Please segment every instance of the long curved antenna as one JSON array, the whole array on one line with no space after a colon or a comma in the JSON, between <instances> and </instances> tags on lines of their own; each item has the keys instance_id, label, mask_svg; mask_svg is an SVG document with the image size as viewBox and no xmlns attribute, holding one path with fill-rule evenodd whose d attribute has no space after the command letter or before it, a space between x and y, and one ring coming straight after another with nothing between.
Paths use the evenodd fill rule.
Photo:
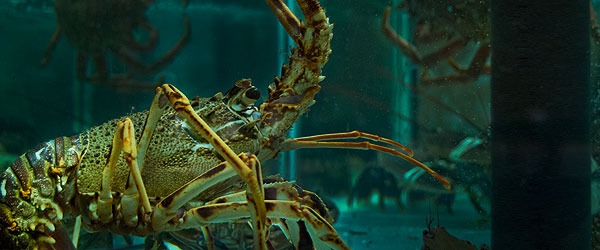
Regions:
<instances>
[{"instance_id":1,"label":"long curved antenna","mask_svg":"<svg viewBox=\"0 0 600 250\"><path fill-rule=\"evenodd\" d=\"M282 151L286 151L304 148L345 148L367 150L373 150L397 156L419 167L441 182L446 189L450 190L451 186L448 180L447 180L436 172L412 157L412 150L390 139L384 138L378 136L357 131L352 131L354 132L329 134L305 137L294 139L288 139L282 142ZM400 148L409 154L408 155L391 148L371 143L366 141L360 142L336 142L324 141L322 140L345 139L362 139L360 138L385 143Z\"/></svg>"}]
</instances>

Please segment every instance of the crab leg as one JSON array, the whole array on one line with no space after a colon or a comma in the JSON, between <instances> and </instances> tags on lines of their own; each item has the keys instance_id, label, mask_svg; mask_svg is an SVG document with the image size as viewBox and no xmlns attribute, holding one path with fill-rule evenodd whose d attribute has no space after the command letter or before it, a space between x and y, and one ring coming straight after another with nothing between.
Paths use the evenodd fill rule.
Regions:
<instances>
[{"instance_id":1,"label":"crab leg","mask_svg":"<svg viewBox=\"0 0 600 250\"><path fill-rule=\"evenodd\" d=\"M191 106L187 97L173 86L168 84L163 84L160 89L168 98L171 105L178 115L183 118L191 129L192 133L196 134L210 143L219 154L233 167L240 177L247 185L247 199L250 205L251 215L254 235L257 249L266 249L266 232L265 228L266 218L266 208L264 202L264 191L262 187L262 174L260 170L259 164L254 164L248 167L241 158L215 133L205 121L201 119Z\"/></svg>"},{"instance_id":2,"label":"crab leg","mask_svg":"<svg viewBox=\"0 0 600 250\"><path fill-rule=\"evenodd\" d=\"M80 51L77 52L76 65L76 76L78 80L83 81L87 80L86 78L86 74L88 62L88 56L84 53Z\"/></svg>"},{"instance_id":3,"label":"crab leg","mask_svg":"<svg viewBox=\"0 0 600 250\"><path fill-rule=\"evenodd\" d=\"M106 57L103 53L102 55L98 55L94 57L94 65L96 72L95 76L94 76L90 79L86 79L87 81L92 82L96 82L105 81L108 77L108 73Z\"/></svg>"},{"instance_id":4,"label":"crab leg","mask_svg":"<svg viewBox=\"0 0 600 250\"><path fill-rule=\"evenodd\" d=\"M443 30L435 32L432 32L429 25L425 24L417 24L414 29L414 33L413 31L415 41L426 44L427 43L431 43L440 41L440 38L445 38L453 36L450 32Z\"/></svg>"},{"instance_id":5,"label":"crab leg","mask_svg":"<svg viewBox=\"0 0 600 250\"><path fill-rule=\"evenodd\" d=\"M60 40L61 34L61 29L59 25L56 30L46 48L44 57L42 59L40 63L41 67L45 67L48 63L52 56L53 51L55 50L56 46Z\"/></svg>"},{"instance_id":6,"label":"crab leg","mask_svg":"<svg viewBox=\"0 0 600 250\"><path fill-rule=\"evenodd\" d=\"M440 77L433 78L428 76L427 71L424 71L424 75L422 76L421 83L425 85L443 85L457 83L464 83L471 82L477 79L480 75L485 74L489 74L491 70L490 66L485 64L489 57L490 51L490 47L488 43L483 43L477 50L471 62L467 68L462 68L451 58L449 58L449 62L452 67L458 72L452 75Z\"/></svg>"},{"instance_id":7,"label":"crab leg","mask_svg":"<svg viewBox=\"0 0 600 250\"><path fill-rule=\"evenodd\" d=\"M134 67L133 72L140 72L144 73L148 72L152 73L164 67L172 61L175 57L187 43L189 41L190 31L190 19L186 16L184 20L185 24L184 33L178 42L168 51L153 63L151 65L147 65L140 59L131 54L130 49L126 46L115 47L111 47L111 50L115 56L126 64Z\"/></svg>"},{"instance_id":8,"label":"crab leg","mask_svg":"<svg viewBox=\"0 0 600 250\"><path fill-rule=\"evenodd\" d=\"M190 22L189 18L185 15L184 20L185 25L184 29L184 33L178 42L168 51L153 63L149 68L149 72L154 72L164 67L168 64L172 62L176 55L182 50L189 40L191 30L190 26Z\"/></svg>"},{"instance_id":9,"label":"crab leg","mask_svg":"<svg viewBox=\"0 0 600 250\"><path fill-rule=\"evenodd\" d=\"M127 47L139 53L145 53L149 52L155 48L157 44L158 40L158 30L154 27L152 27L149 23L145 22L144 22L140 24L140 28L141 28L147 31L149 36L148 41L147 43L142 43L138 41L134 38L133 34L130 34L127 39Z\"/></svg>"},{"instance_id":10,"label":"crab leg","mask_svg":"<svg viewBox=\"0 0 600 250\"><path fill-rule=\"evenodd\" d=\"M117 88L121 90L133 90L137 91L142 90L150 90L155 89L156 85L151 83L145 82L140 82L133 79L132 78L135 74L132 72L125 74L114 74L109 77L109 72L107 68L106 55L99 55L93 57L95 71L95 75L89 76L85 75L80 79L90 83L97 84L105 84L111 87Z\"/></svg>"},{"instance_id":11,"label":"crab leg","mask_svg":"<svg viewBox=\"0 0 600 250\"><path fill-rule=\"evenodd\" d=\"M383 34L411 61L416 64L426 66L426 67L435 65L442 59L447 58L466 45L465 41L459 40L454 40L447 45L432 53L426 56L422 56L414 45L409 42L396 33L396 31L391 27L389 19L391 8L389 6L384 10L382 24Z\"/></svg>"},{"instance_id":12,"label":"crab leg","mask_svg":"<svg viewBox=\"0 0 600 250\"><path fill-rule=\"evenodd\" d=\"M400 157L409 162L421 168L441 182L446 189L450 189L450 183L443 177L433 170L410 156L393 149L368 142L329 142L321 141L319 140L342 139L367 138L368 139L379 141L394 145L399 144L395 142L391 143L392 140L383 138L376 136L359 132L352 132L350 133L344 133L324 135L314 136L295 139L288 139L282 142L282 151L286 151L304 148L346 148L368 150L373 150L382 152ZM413 151L406 151L410 154Z\"/></svg>"}]
</instances>

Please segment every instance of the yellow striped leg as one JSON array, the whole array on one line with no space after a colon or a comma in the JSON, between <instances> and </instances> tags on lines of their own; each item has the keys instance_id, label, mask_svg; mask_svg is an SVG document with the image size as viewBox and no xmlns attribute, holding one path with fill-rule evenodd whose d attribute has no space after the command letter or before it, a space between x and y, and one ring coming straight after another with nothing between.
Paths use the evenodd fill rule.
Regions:
<instances>
[{"instance_id":1,"label":"yellow striped leg","mask_svg":"<svg viewBox=\"0 0 600 250\"><path fill-rule=\"evenodd\" d=\"M333 227L318 213L311 207L302 205L298 202L294 201L266 200L265 204L267 208L267 218L283 218L287 220L303 221L313 243L318 247L323 245L327 248L336 249L350 249L343 241ZM182 228L188 228L199 227L215 223L223 223L240 222L248 219L249 207L247 202L233 202L229 203L223 203L201 206L187 211L183 216L183 224L178 225Z\"/></svg>"},{"instance_id":2,"label":"yellow striped leg","mask_svg":"<svg viewBox=\"0 0 600 250\"><path fill-rule=\"evenodd\" d=\"M168 99L160 89L157 89L146 119L143 131L137 148L138 154L138 165L140 166L140 170L143 171L145 155L152 137L154 131L159 120L161 116L168 107Z\"/></svg>"},{"instance_id":3,"label":"yellow striped leg","mask_svg":"<svg viewBox=\"0 0 600 250\"><path fill-rule=\"evenodd\" d=\"M143 166L145 155L154 131L161 116L168 106L168 99L162 92L157 90L147 116L142 134L138 145L137 146L137 164L139 167L139 172L143 171ZM135 184L134 176L130 174L123 197L121 200L121 209L120 213L122 214L124 223L131 227L135 227L138 222L138 207L140 203L140 196L137 188ZM147 207L145 212L150 212Z\"/></svg>"},{"instance_id":4,"label":"yellow striped leg","mask_svg":"<svg viewBox=\"0 0 600 250\"><path fill-rule=\"evenodd\" d=\"M250 211L255 240L255 249L266 249L266 231L265 227L266 215L266 210L264 202L264 195L262 187L262 173L259 171L253 171L256 167L260 168L258 163L253 166L247 166L244 162L210 127L205 121L201 119L191 106L188 98L171 84L163 84L160 88L166 95L174 110L185 120L187 125L190 126L193 133L209 142L215 149L233 168L247 185L248 196L247 197L250 204Z\"/></svg>"},{"instance_id":5,"label":"yellow striped leg","mask_svg":"<svg viewBox=\"0 0 600 250\"><path fill-rule=\"evenodd\" d=\"M90 214L93 222L98 222L101 224L109 223L113 217L113 209L112 211L113 202L111 184L113 172L122 151L126 162L130 169L129 181L127 189L122 200L121 213L126 224L133 226L137 223L138 201L140 198L145 211L150 212L151 208L140 173L137 161L137 147L134 132L135 132L132 121L128 118L123 121L118 123L116 131L113 137L113 142L109 158L103 170L101 186L96 208L90 205Z\"/></svg>"},{"instance_id":6,"label":"yellow striped leg","mask_svg":"<svg viewBox=\"0 0 600 250\"><path fill-rule=\"evenodd\" d=\"M167 222L177 216L176 211L191 200L196 198L199 194L211 187L228 179L237 175L237 174L226 161L210 169L201 175L195 178L166 197L161 200L156 206L155 210L152 215L152 227L164 229L168 227Z\"/></svg>"},{"instance_id":7,"label":"yellow striped leg","mask_svg":"<svg viewBox=\"0 0 600 250\"><path fill-rule=\"evenodd\" d=\"M277 183L264 184L265 196L265 200L271 200L294 201L298 202L303 206L307 206L316 211L329 223L333 222L328 210L322 200L314 193L303 189L296 185L289 182L275 182ZM273 224L277 225L283 232L287 239L291 240L296 249L307 249L304 247L313 247L313 243L307 235L307 230L303 222L297 223L296 221L290 220L273 219ZM245 199L245 192L241 191L233 194L222 196L206 203L208 205L238 202L243 202ZM323 242L317 241L316 240L315 245L317 249L321 249L325 247Z\"/></svg>"},{"instance_id":8,"label":"yellow striped leg","mask_svg":"<svg viewBox=\"0 0 600 250\"><path fill-rule=\"evenodd\" d=\"M112 207L113 197L112 197L110 184L112 180L112 176L123 146L123 132L124 124L121 120L117 126L116 132L113 137L112 145L108 160L103 170L102 176L101 189L98 197L97 206L97 211L98 221L103 224L110 222L112 219ZM91 218L95 218L93 215Z\"/></svg>"},{"instance_id":9,"label":"yellow striped leg","mask_svg":"<svg viewBox=\"0 0 600 250\"><path fill-rule=\"evenodd\" d=\"M123 154L127 164L130 168L130 172L128 186L125 192L124 198L128 195L134 195L137 193L143 209L143 213L147 214L152 211L152 207L150 204L148 196L142 179L137 157L137 145L135 137L135 130L133 125L131 121L127 117L125 124L123 132L124 136ZM134 185L132 185L132 181ZM124 202L122 199L122 203Z\"/></svg>"}]
</instances>

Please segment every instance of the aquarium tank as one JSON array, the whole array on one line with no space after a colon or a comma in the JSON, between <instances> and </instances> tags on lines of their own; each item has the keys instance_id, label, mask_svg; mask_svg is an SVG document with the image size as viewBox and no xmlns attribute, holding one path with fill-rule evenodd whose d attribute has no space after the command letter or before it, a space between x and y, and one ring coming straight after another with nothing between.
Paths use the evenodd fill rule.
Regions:
<instances>
[{"instance_id":1,"label":"aquarium tank","mask_svg":"<svg viewBox=\"0 0 600 250\"><path fill-rule=\"evenodd\" d=\"M598 1L386 0L0 0L0 249L356 249L459 250L510 249L600 249L600 89Z\"/></svg>"}]
</instances>

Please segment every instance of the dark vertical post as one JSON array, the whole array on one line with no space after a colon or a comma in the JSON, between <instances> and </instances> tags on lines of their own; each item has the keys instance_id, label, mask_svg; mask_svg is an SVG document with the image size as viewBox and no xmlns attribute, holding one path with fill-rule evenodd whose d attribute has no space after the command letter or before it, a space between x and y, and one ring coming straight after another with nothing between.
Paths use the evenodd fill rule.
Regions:
<instances>
[{"instance_id":1,"label":"dark vertical post","mask_svg":"<svg viewBox=\"0 0 600 250\"><path fill-rule=\"evenodd\" d=\"M565 0L559 1L537 0L492 0L492 140L493 188L492 211L492 249L590 249L590 172L589 121L589 46L589 0Z\"/></svg>"}]
</instances>

